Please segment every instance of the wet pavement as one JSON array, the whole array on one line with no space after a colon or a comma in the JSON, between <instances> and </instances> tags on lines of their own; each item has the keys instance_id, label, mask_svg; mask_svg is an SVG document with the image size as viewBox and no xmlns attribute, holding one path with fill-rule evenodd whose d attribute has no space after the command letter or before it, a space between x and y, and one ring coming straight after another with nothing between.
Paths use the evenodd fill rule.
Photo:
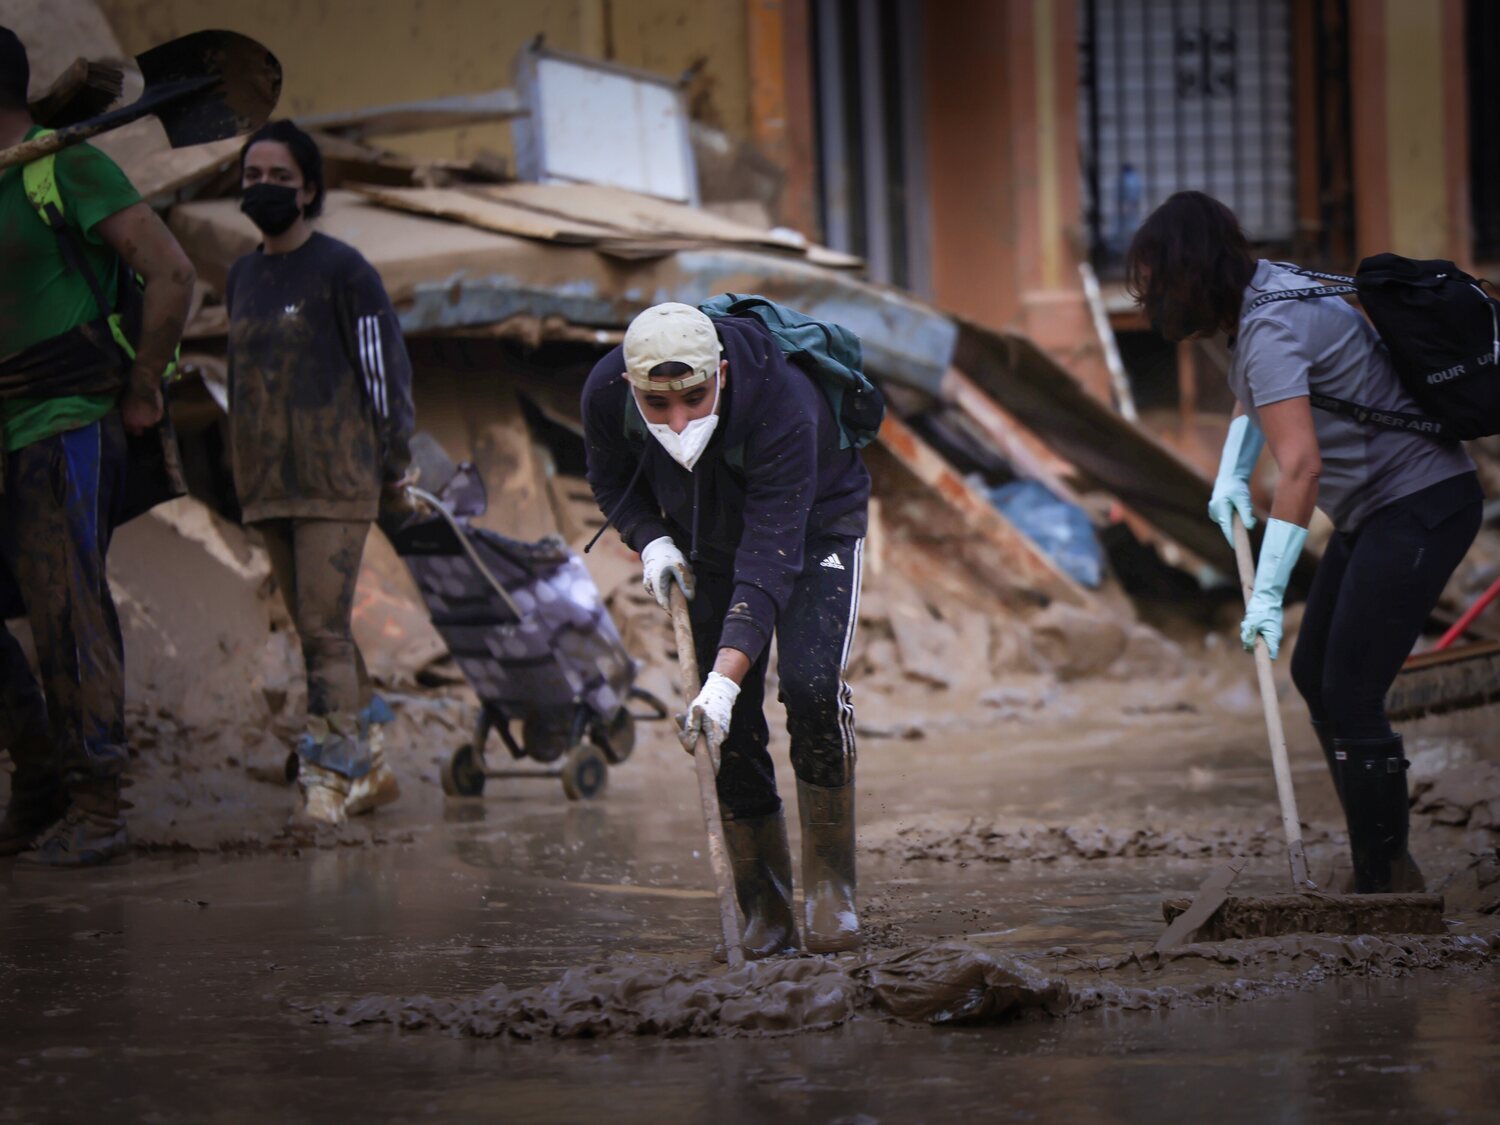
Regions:
<instances>
[{"instance_id":1,"label":"wet pavement","mask_svg":"<svg viewBox=\"0 0 1500 1125\"><path fill-rule=\"evenodd\" d=\"M1101 1012L970 1029L910 1026L864 1016L831 1031L773 1038L519 1042L313 1023L309 1007L368 994L457 996L549 982L569 967L628 952L702 963L715 918L688 763L679 752L648 743L598 805L571 805L547 782L498 787L481 802L446 802L415 780L401 806L383 813L399 843L283 854L138 856L129 866L63 876L0 868L1 1120L311 1120L368 1113L381 1119L942 1121L949 1120L1473 1121L1493 1118L1500 1103L1500 964L1417 971L1394 978L1353 975L1251 1002L1153 1012ZM1259 808L1269 795L1253 723L1187 715L1154 719L1148 729L1074 722L1065 741L1044 730L972 731L929 743L870 742L861 765L862 822L872 833L932 808L973 815L1108 813L1123 821L1171 806L1182 814ZM1159 930L1159 900L1196 884L1208 861L1158 858L1056 863L933 863L883 853L864 860L865 919L877 947L961 937L990 949L1031 954L1062 945L1147 944ZM1278 887L1276 862L1253 864L1246 887ZM1317 778L1304 759L1298 781L1311 791Z\"/></svg>"}]
</instances>

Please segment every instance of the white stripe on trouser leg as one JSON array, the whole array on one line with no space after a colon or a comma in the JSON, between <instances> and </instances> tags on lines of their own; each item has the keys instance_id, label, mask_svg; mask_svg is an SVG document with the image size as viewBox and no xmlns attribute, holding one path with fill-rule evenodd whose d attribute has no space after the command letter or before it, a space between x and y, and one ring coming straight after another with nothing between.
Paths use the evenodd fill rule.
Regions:
<instances>
[{"instance_id":1,"label":"white stripe on trouser leg","mask_svg":"<svg viewBox=\"0 0 1500 1125\"><path fill-rule=\"evenodd\" d=\"M848 766L853 759L855 751L855 720L851 689L844 678L857 626L862 581L863 537L855 542L850 576L852 587L849 613L839 666L840 679L838 696L839 724L842 756L847 778Z\"/></svg>"}]
</instances>

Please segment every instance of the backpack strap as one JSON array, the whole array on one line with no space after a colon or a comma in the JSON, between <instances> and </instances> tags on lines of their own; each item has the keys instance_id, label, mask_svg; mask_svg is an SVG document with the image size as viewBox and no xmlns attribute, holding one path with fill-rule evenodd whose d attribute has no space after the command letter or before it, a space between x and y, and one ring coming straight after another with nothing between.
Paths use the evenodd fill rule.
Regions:
<instances>
[{"instance_id":1,"label":"backpack strap","mask_svg":"<svg viewBox=\"0 0 1500 1125\"><path fill-rule=\"evenodd\" d=\"M54 232L66 270L80 274L92 294L101 319L107 326L114 341L128 359L135 360L136 349L125 329L123 313L111 307L100 280L90 265L80 235L66 223L66 206L58 184L56 172L56 153L50 153L22 167L22 182L24 193L41 220ZM161 378L164 385L177 378L181 347L180 342ZM120 260L121 284L142 284L141 280ZM37 137L49 135L54 130L42 130Z\"/></svg>"},{"instance_id":2,"label":"backpack strap","mask_svg":"<svg viewBox=\"0 0 1500 1125\"><path fill-rule=\"evenodd\" d=\"M1416 434L1437 440L1450 440L1449 427L1441 420L1425 415L1371 408L1351 401L1311 392L1309 396L1310 404L1315 408L1350 418L1362 424L1396 432Z\"/></svg>"},{"instance_id":3,"label":"backpack strap","mask_svg":"<svg viewBox=\"0 0 1500 1125\"><path fill-rule=\"evenodd\" d=\"M1357 295L1354 278L1350 276L1328 273L1305 269L1292 263L1276 262L1276 266L1299 276L1326 281L1334 284L1312 286L1303 288L1266 292L1253 299L1244 309L1245 313L1276 302L1333 296L1344 296Z\"/></svg>"},{"instance_id":4,"label":"backpack strap","mask_svg":"<svg viewBox=\"0 0 1500 1125\"><path fill-rule=\"evenodd\" d=\"M1346 417L1364 425L1395 432L1412 433L1438 440L1448 440L1451 436L1445 423L1429 416L1404 412L1375 409L1358 403L1310 391L1308 400L1314 408ZM1359 294L1353 277L1304 269L1291 263L1277 262L1277 266L1300 276L1327 281L1331 284L1263 293L1251 301L1245 308L1246 313L1269 304L1277 302Z\"/></svg>"}]
</instances>

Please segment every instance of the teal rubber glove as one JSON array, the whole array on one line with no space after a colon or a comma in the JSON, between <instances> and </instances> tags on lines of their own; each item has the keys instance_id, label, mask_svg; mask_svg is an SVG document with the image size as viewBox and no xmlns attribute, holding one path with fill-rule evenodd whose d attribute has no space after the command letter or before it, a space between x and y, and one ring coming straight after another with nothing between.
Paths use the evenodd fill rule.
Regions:
<instances>
[{"instance_id":1,"label":"teal rubber glove","mask_svg":"<svg viewBox=\"0 0 1500 1125\"><path fill-rule=\"evenodd\" d=\"M1249 483L1255 465L1265 442L1263 431L1247 416L1241 415L1231 422L1222 451L1219 469L1208 508L1210 517L1219 525L1232 550L1234 546L1232 516L1237 511L1247 531L1256 525Z\"/></svg>"},{"instance_id":2,"label":"teal rubber glove","mask_svg":"<svg viewBox=\"0 0 1500 1125\"><path fill-rule=\"evenodd\" d=\"M1257 635L1264 636L1271 659L1277 659L1283 634L1283 602L1290 577L1304 546L1308 534L1305 528L1278 519L1269 519L1263 540L1253 588L1241 626L1241 640L1246 651L1253 651Z\"/></svg>"}]
</instances>

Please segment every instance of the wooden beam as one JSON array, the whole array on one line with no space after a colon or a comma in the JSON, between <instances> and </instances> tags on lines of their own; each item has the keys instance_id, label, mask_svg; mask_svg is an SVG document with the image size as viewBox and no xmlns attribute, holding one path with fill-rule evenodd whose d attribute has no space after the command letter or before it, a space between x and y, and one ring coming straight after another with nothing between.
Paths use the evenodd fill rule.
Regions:
<instances>
[{"instance_id":1,"label":"wooden beam","mask_svg":"<svg viewBox=\"0 0 1500 1125\"><path fill-rule=\"evenodd\" d=\"M985 578L1005 590L1044 601L1056 600L1102 613L1112 613L1096 598L1057 567L1049 557L989 503L988 499L959 475L946 460L892 414L887 413L878 441L928 492L936 496L972 532L977 550L973 560L986 570Z\"/></svg>"}]
</instances>

